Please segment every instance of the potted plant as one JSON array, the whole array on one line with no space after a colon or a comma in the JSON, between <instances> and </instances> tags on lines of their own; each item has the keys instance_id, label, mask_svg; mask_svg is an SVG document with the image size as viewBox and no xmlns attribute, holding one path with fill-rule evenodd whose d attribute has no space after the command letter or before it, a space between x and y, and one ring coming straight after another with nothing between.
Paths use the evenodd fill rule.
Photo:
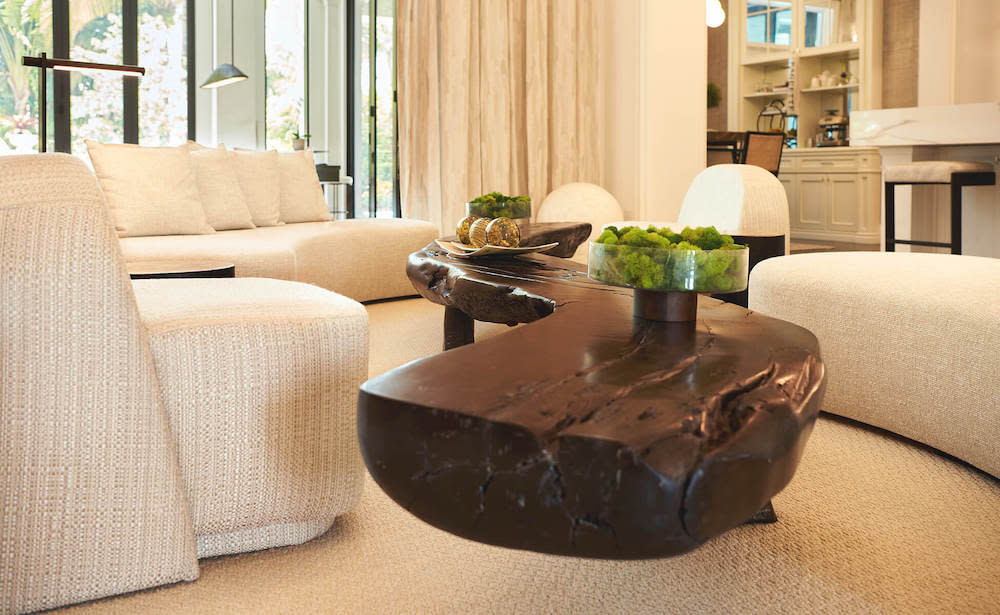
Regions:
<instances>
[{"instance_id":1,"label":"potted plant","mask_svg":"<svg viewBox=\"0 0 1000 615\"><path fill-rule=\"evenodd\" d=\"M297 130L292 133L292 144L293 150L300 151L306 148L308 139L311 138L311 134L305 134L300 136L300 134Z\"/></svg>"}]
</instances>

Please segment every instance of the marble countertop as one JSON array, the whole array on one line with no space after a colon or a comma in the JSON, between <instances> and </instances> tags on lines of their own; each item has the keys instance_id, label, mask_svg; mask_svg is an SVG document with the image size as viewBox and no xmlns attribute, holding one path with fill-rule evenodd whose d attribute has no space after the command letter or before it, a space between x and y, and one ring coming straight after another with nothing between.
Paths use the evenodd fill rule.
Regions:
<instances>
[{"instance_id":1,"label":"marble countertop","mask_svg":"<svg viewBox=\"0 0 1000 615\"><path fill-rule=\"evenodd\" d=\"M1000 143L1000 102L940 106L931 106L859 111L852 112L850 117L851 135L851 144L861 146L903 146L985 144Z\"/></svg>"}]
</instances>

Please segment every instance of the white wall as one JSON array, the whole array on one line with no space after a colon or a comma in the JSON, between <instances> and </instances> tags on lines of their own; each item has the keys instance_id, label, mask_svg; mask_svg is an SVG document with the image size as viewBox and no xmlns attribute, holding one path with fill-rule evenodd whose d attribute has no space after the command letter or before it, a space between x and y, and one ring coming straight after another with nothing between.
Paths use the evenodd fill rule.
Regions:
<instances>
[{"instance_id":1,"label":"white wall","mask_svg":"<svg viewBox=\"0 0 1000 615\"><path fill-rule=\"evenodd\" d=\"M918 106L959 104L1000 101L1000 3L996 0L925 0L920 3L918 72Z\"/></svg>"},{"instance_id":2,"label":"white wall","mask_svg":"<svg viewBox=\"0 0 1000 615\"><path fill-rule=\"evenodd\" d=\"M660 0L605 0L602 4L604 32L601 72L605 90L606 110L604 127L606 188L616 196L629 219L672 222L678 217L683 198L694 176L705 168L705 155L707 64L707 31L705 23L705 3L700 1L668 2Z\"/></svg>"}]
</instances>

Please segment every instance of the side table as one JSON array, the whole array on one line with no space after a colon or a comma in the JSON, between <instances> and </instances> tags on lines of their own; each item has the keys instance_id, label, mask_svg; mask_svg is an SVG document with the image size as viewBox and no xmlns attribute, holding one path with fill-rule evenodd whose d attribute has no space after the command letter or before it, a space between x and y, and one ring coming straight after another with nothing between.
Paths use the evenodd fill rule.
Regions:
<instances>
[{"instance_id":1,"label":"side table","mask_svg":"<svg viewBox=\"0 0 1000 615\"><path fill-rule=\"evenodd\" d=\"M229 262L221 261L192 261L151 260L127 262L127 269L131 279L170 278L235 278L235 265Z\"/></svg>"}]
</instances>

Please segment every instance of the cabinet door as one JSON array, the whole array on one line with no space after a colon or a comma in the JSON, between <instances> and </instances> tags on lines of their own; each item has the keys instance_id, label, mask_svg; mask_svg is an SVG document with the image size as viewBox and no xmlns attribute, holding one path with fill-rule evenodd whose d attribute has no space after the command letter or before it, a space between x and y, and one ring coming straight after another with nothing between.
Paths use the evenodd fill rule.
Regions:
<instances>
[{"instance_id":1,"label":"cabinet door","mask_svg":"<svg viewBox=\"0 0 1000 615\"><path fill-rule=\"evenodd\" d=\"M829 217L829 230L848 232L855 232L859 230L862 224L861 215L861 202L860 182L856 174L832 174L828 176L830 200Z\"/></svg>"},{"instance_id":2,"label":"cabinet door","mask_svg":"<svg viewBox=\"0 0 1000 615\"><path fill-rule=\"evenodd\" d=\"M779 175L778 178L785 190L787 199L789 215L790 228L795 227L795 213L797 210L797 204L798 198L796 190L797 186L794 175Z\"/></svg>"},{"instance_id":3,"label":"cabinet door","mask_svg":"<svg viewBox=\"0 0 1000 615\"><path fill-rule=\"evenodd\" d=\"M881 200L881 175L877 173L862 173L860 177L860 201L862 216L862 225L858 230L862 232L876 233L880 231L882 205Z\"/></svg>"},{"instance_id":4,"label":"cabinet door","mask_svg":"<svg viewBox=\"0 0 1000 615\"><path fill-rule=\"evenodd\" d=\"M804 174L798 174L796 179L797 207L792 213L791 223L794 228L824 230L826 226L827 212L829 208L829 188L824 174Z\"/></svg>"}]
</instances>

